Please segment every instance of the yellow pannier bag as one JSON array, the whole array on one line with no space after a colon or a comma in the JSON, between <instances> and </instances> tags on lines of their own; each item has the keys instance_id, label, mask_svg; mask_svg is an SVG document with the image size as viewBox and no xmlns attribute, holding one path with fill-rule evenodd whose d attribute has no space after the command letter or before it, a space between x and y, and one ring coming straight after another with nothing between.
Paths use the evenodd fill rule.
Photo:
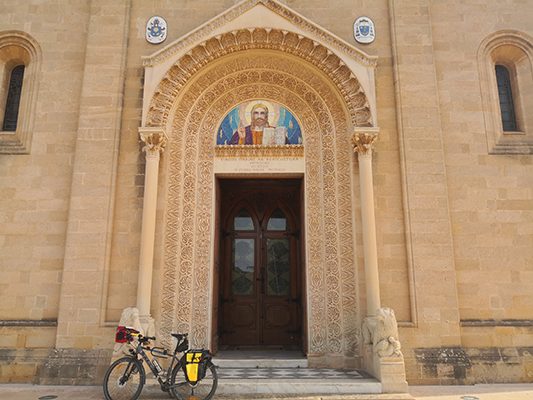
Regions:
<instances>
[{"instance_id":1,"label":"yellow pannier bag","mask_svg":"<svg viewBox=\"0 0 533 400\"><path fill-rule=\"evenodd\" d=\"M201 362L204 355L205 351L201 350L191 350L185 353L186 360L186 364L185 366L187 378L188 381L193 383L204 377L201 375L205 375L205 366Z\"/></svg>"}]
</instances>

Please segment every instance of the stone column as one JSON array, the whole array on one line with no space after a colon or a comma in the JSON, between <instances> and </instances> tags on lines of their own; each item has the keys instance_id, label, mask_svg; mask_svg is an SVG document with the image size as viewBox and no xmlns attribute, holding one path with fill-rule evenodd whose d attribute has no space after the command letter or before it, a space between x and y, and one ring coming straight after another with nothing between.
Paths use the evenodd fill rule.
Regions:
<instances>
[{"instance_id":1,"label":"stone column","mask_svg":"<svg viewBox=\"0 0 533 400\"><path fill-rule=\"evenodd\" d=\"M380 296L379 279L375 217L373 188L372 167L372 148L373 142L377 139L379 128L355 128L351 140L354 151L358 154L360 181L363 238L366 292L367 316L373 316L380 307Z\"/></svg>"},{"instance_id":2,"label":"stone column","mask_svg":"<svg viewBox=\"0 0 533 400\"><path fill-rule=\"evenodd\" d=\"M167 136L163 128L139 128L140 139L146 144L143 149L146 154L145 179L141 236L139 270L138 279L137 302L141 324L149 323L151 321L150 312L153 262L156 218L158 180L160 153L162 153L167 142Z\"/></svg>"}]
</instances>

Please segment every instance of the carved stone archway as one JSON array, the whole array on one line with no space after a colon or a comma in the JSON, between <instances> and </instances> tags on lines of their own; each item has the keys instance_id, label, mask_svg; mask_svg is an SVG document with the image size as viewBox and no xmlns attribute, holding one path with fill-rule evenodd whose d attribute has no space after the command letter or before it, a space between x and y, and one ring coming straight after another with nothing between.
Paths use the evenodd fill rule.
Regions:
<instances>
[{"instance_id":1,"label":"carved stone archway","mask_svg":"<svg viewBox=\"0 0 533 400\"><path fill-rule=\"evenodd\" d=\"M213 267L215 160L227 153L214 146L217 125L234 106L251 100L262 99L284 105L299 119L304 139L305 239L308 361L311 366L361 366L359 331L363 315L359 315L357 272L354 240L356 215L351 196L358 185L350 137L354 127L372 127L376 120L373 76L376 60L330 34L273 0L247 0L145 60L146 71L143 127L160 127L168 133L169 141L163 167L166 172L164 259L161 300L160 336L169 340L171 331L190 331L195 346L210 346ZM267 156L262 148L249 153L251 157ZM248 28L250 21L260 22L258 27ZM271 21L273 28L265 26L265 21ZM363 88L371 92L369 98ZM359 81L354 71L364 80Z\"/></svg>"},{"instance_id":2,"label":"carved stone archway","mask_svg":"<svg viewBox=\"0 0 533 400\"><path fill-rule=\"evenodd\" d=\"M345 103L351 119L353 126L372 126L372 117L367 97L357 78L353 73L339 57L325 46L313 40L299 34L278 29L258 28L233 31L213 37L191 49L171 67L159 84L151 100L149 110L145 120L145 126L163 126L168 124L171 114L171 104L191 78L207 65L211 64L215 60L227 55L256 49L278 51L295 56L316 67L329 78L330 84L336 86ZM375 60L358 57L370 66L375 66Z\"/></svg>"},{"instance_id":3,"label":"carved stone archway","mask_svg":"<svg viewBox=\"0 0 533 400\"><path fill-rule=\"evenodd\" d=\"M212 277L213 207L215 136L217 124L234 105L257 97L288 105L301 121L305 139L305 163L307 280L309 357L311 364L337 366L353 365L358 349L360 318L357 311L358 298L355 260L352 191L355 184L350 142L352 116L362 116L363 120L356 119L357 125L368 125L370 116L364 93L359 89L355 96L348 96L356 106L350 114L344 95L332 83L331 78L311 63L276 50L257 48L222 56L194 74L178 89L170 78L183 69L182 61L170 70L152 104L150 116L151 124L171 123L167 161L168 174L165 249L161 319L161 333L168 338L173 330L191 332L195 345L209 346ZM347 80L355 87L359 87L353 76Z\"/></svg>"}]
</instances>

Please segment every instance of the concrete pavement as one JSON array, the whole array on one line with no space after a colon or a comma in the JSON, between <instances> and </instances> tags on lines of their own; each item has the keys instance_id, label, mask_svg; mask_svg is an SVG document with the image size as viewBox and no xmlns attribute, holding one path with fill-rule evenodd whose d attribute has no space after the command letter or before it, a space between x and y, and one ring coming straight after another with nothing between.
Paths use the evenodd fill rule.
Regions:
<instances>
[{"instance_id":1,"label":"concrete pavement","mask_svg":"<svg viewBox=\"0 0 533 400\"><path fill-rule=\"evenodd\" d=\"M287 400L405 400L409 399L424 400L533 400L533 384L492 384L488 385L460 386L410 386L410 395L241 395L215 395L214 400L282 399ZM25 384L0 384L0 400L100 400L104 399L102 388L98 386L45 386ZM144 400L170 399L169 395L147 386L139 399Z\"/></svg>"}]
</instances>

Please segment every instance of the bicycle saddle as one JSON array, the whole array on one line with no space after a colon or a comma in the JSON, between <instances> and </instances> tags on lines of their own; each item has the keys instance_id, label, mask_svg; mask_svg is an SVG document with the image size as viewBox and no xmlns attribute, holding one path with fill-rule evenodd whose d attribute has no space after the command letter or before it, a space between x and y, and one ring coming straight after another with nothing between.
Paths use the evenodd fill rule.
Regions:
<instances>
[{"instance_id":1,"label":"bicycle saddle","mask_svg":"<svg viewBox=\"0 0 533 400\"><path fill-rule=\"evenodd\" d=\"M182 339L187 337L189 335L187 334L178 334L172 333L171 336L172 336L178 339L178 340L182 340Z\"/></svg>"}]
</instances>

